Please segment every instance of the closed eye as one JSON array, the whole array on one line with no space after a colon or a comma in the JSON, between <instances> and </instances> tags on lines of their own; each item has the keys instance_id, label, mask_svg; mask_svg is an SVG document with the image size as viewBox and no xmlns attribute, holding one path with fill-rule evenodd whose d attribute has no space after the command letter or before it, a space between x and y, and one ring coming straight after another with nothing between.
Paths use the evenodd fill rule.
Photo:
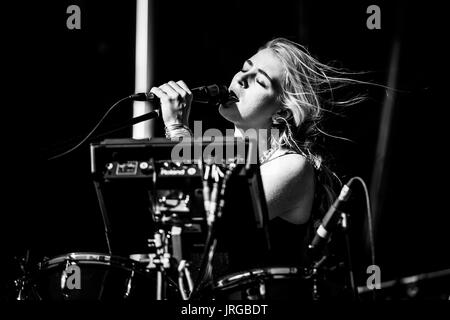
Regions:
<instances>
[{"instance_id":1,"label":"closed eye","mask_svg":"<svg viewBox=\"0 0 450 320\"><path fill-rule=\"evenodd\" d=\"M267 87L266 83L262 80L256 79L256 81L258 84L264 88L268 88Z\"/></svg>"},{"instance_id":2,"label":"closed eye","mask_svg":"<svg viewBox=\"0 0 450 320\"><path fill-rule=\"evenodd\" d=\"M258 75L259 74L263 76L271 83L273 83L273 81L271 77L263 70L259 68L257 68ZM252 61L250 60L246 60L243 65L241 72L246 72L250 70L247 68L246 67L248 66L253 67L254 65ZM262 86L266 88L269 86L266 84L264 80L257 80L259 79L255 80Z\"/></svg>"}]
</instances>

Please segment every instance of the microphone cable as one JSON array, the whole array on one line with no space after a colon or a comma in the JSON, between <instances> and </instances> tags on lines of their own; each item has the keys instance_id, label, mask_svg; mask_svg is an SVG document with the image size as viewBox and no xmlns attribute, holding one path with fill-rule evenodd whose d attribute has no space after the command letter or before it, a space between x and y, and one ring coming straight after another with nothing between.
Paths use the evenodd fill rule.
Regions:
<instances>
[{"instance_id":1,"label":"microphone cable","mask_svg":"<svg viewBox=\"0 0 450 320\"><path fill-rule=\"evenodd\" d=\"M371 263L374 267L376 265L375 252L375 246L373 230L372 218L372 214L370 198L367 186L363 179L361 177L357 176L352 178L352 180L356 180L359 181L362 186L364 190L366 206L367 222L368 229L369 235L369 242L371 258ZM376 290L372 290L372 297L373 301L377 301L377 295Z\"/></svg>"},{"instance_id":2,"label":"microphone cable","mask_svg":"<svg viewBox=\"0 0 450 320\"><path fill-rule=\"evenodd\" d=\"M367 220L367 224L369 235L369 241L371 260L372 265L375 265L375 247L373 230L372 215L371 205L370 198L367 186L365 182L361 177L357 176L351 178L348 184L348 185L355 180L359 181L364 191L366 208Z\"/></svg>"},{"instance_id":3,"label":"microphone cable","mask_svg":"<svg viewBox=\"0 0 450 320\"><path fill-rule=\"evenodd\" d=\"M369 242L371 261L372 265L375 265L375 248L373 231L372 214L370 198L367 186L365 182L362 178L358 176L353 176L355 177L350 178L348 182L344 186L350 187L355 180L359 181L362 187L364 192L366 209L367 220L367 224L369 235Z\"/></svg>"},{"instance_id":4,"label":"microphone cable","mask_svg":"<svg viewBox=\"0 0 450 320\"><path fill-rule=\"evenodd\" d=\"M74 151L83 145L95 132L103 122L110 113L119 105L123 102L127 100L131 100L133 97L133 95L131 95L121 99L113 104L105 113L102 117L97 123L92 130L88 133L86 137L81 140L80 142L70 149L56 155L47 158L48 161L60 158Z\"/></svg>"},{"instance_id":5,"label":"microphone cable","mask_svg":"<svg viewBox=\"0 0 450 320\"><path fill-rule=\"evenodd\" d=\"M127 100L147 101L149 93L135 93L119 100L110 107L103 116L85 138L81 140L78 144L68 150L46 159L49 160L47 161L57 159L74 151L83 145L94 133L99 127L105 119L116 107L118 105ZM211 102L212 98L216 98L218 102L222 102L222 100L227 98L229 95L227 88L223 85L212 85L208 86L197 87L190 90L193 92L197 90L199 95L207 100L197 99L193 98L193 102L207 104ZM148 115L150 116L148 119L152 118L160 115L160 111L157 107L156 109L148 113L138 117L132 118L131 120L135 119L139 120L138 118L142 117L143 118ZM156 101L150 101L153 103L159 105L159 99L156 99ZM122 129L123 128L119 128L112 131L107 132L103 135ZM153 94L151 94L153 98L158 98ZM146 119L143 119L138 122L146 120Z\"/></svg>"},{"instance_id":6,"label":"microphone cable","mask_svg":"<svg viewBox=\"0 0 450 320\"><path fill-rule=\"evenodd\" d=\"M350 179L347 185L350 185L356 179L361 185L364 191L365 200L366 208L367 220L367 224L369 236L369 246L370 250L371 264L375 266L376 261L375 256L375 246L373 230L372 214L370 198L367 186L364 180L360 176L355 176ZM376 290L373 290L372 298L375 302L377 299ZM357 288L355 293L358 294Z\"/></svg>"}]
</instances>

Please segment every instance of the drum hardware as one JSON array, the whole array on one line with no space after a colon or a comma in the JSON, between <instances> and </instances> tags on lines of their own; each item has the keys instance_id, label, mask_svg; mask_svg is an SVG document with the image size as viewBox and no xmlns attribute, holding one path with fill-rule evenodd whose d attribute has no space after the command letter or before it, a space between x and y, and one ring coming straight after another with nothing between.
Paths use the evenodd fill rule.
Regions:
<instances>
[{"instance_id":1,"label":"drum hardware","mask_svg":"<svg viewBox=\"0 0 450 320\"><path fill-rule=\"evenodd\" d=\"M322 298L321 297L319 286L320 274L321 268L327 259L327 256L323 256L320 260L314 263L308 272L308 276L312 281L312 295L311 297L313 301L318 301Z\"/></svg>"},{"instance_id":2,"label":"drum hardware","mask_svg":"<svg viewBox=\"0 0 450 320\"><path fill-rule=\"evenodd\" d=\"M182 299L187 300L204 285L209 281L212 274L212 260L217 242L215 238L214 230L216 222L220 219L224 205L224 199L225 189L228 179L236 167L233 162L221 169L217 164L204 164L205 172L212 174L203 174L204 180L203 186L207 185L206 193L204 189L203 194L207 194L206 199L204 203L206 215L206 219L209 229L199 273L196 284L197 290L192 280L189 268L190 264L183 259L182 236L183 229L187 227L191 227L192 223L188 225L179 214L185 212L186 205L189 203L189 197L179 192L175 192L166 190L158 199L155 211L155 223L160 226L158 231L154 235L154 239L149 241L149 247L154 248L155 254L150 256L148 267L156 270L157 274L157 289L156 300L165 300L164 294L165 282L166 278L173 268L177 266L178 274L178 283ZM191 222L195 222L194 218ZM185 281L188 286L185 286Z\"/></svg>"},{"instance_id":3,"label":"drum hardware","mask_svg":"<svg viewBox=\"0 0 450 320\"><path fill-rule=\"evenodd\" d=\"M171 257L168 246L168 240L170 236L166 234L165 230L159 229L155 234L154 238L155 240L155 244L156 254L153 263L155 265L157 274L156 295L156 300L166 300L166 287L167 283L165 277L166 271L170 269L171 266L170 261Z\"/></svg>"},{"instance_id":4,"label":"drum hardware","mask_svg":"<svg viewBox=\"0 0 450 320\"><path fill-rule=\"evenodd\" d=\"M103 220L108 254L75 252L47 259L38 264L32 274L26 274L17 280L18 298L23 299L54 300L76 300L153 299L157 300L180 299L195 299L204 295L203 289L214 283L212 261L216 251L219 231L229 230L219 224L226 215L228 223L234 218L224 214L226 206L226 190L242 192L243 202L238 204L239 212L227 206L228 211L245 223L245 237L249 226L264 235L264 240L257 244L268 245L267 215L257 161L251 160L254 155L250 150L250 142L246 139L246 156L238 156L219 162L208 159L194 159L176 163L169 160L172 148L178 143L163 141L135 141L127 139L114 142L109 141L91 146L91 170ZM120 251L120 242L115 237L120 227L108 213L117 202L108 203L109 199L129 201L128 196L138 189L149 196L150 202L145 201L145 208L152 216L152 234L145 237L146 249L119 255L112 254ZM202 234L203 253L199 267L193 265L187 257L184 236L188 233ZM70 276L67 268L75 265L81 269L81 290L70 290L66 284ZM261 278L257 284L257 290L247 290L251 299L266 298L268 287ZM127 202L115 212L127 217L135 208L142 209L133 203ZM132 186L132 192L120 192L116 198L115 190ZM235 237L242 234L234 233L231 239L240 246L243 239ZM198 195L204 195L203 201L198 201ZM193 266L197 274L193 282ZM232 141L230 145L234 148L239 145ZM234 184L228 189L227 184L232 180ZM210 145L205 141L203 148ZM236 159L246 160L238 163Z\"/></svg>"},{"instance_id":5,"label":"drum hardware","mask_svg":"<svg viewBox=\"0 0 450 320\"><path fill-rule=\"evenodd\" d=\"M232 162L221 167L213 163L205 163L202 167L202 180L204 199L204 203L208 228L207 237L199 273L190 295L189 299L194 299L200 290L211 281L213 281L212 276L213 269L212 262L216 247L217 244L216 231L217 224L222 216L225 203L225 194L228 182L230 177L236 168L236 164Z\"/></svg>"},{"instance_id":6,"label":"drum hardware","mask_svg":"<svg viewBox=\"0 0 450 320\"><path fill-rule=\"evenodd\" d=\"M347 270L347 285L351 293L353 301L357 301L359 298L357 288L355 281L353 269L350 240L349 235L349 217L347 213L341 211L341 217L339 225L342 233L344 237L345 245L345 266Z\"/></svg>"},{"instance_id":7,"label":"drum hardware","mask_svg":"<svg viewBox=\"0 0 450 320\"><path fill-rule=\"evenodd\" d=\"M183 300L187 300L187 296L192 290L193 286L187 261L183 259L183 252L182 235L185 224L185 220L176 213L186 212L186 206L189 202L189 196L185 196L181 193L171 192L170 196L176 195L175 201L169 197L165 196L158 198L157 203L158 203L155 216L155 221L160 227L158 231L154 234L154 239L148 239L149 249L153 249L155 253L150 255L147 268L155 270L157 274L157 279L156 300L163 300L167 299L165 294L166 290L166 281L170 281L169 276L174 269L178 269L178 281L179 291ZM184 281L187 281L189 291L185 290ZM182 208L180 210L180 203Z\"/></svg>"},{"instance_id":8,"label":"drum hardware","mask_svg":"<svg viewBox=\"0 0 450 320\"><path fill-rule=\"evenodd\" d=\"M312 245L308 245L308 254L311 261L310 264L306 269L306 277L312 281L312 300L315 301L321 300L322 296L320 291L320 287L319 283L326 271L330 271L330 268L327 267L325 263L329 260L329 255L323 247L319 250ZM351 251L349 235L349 216L346 212L338 211L339 215L337 220L337 232L343 236L345 247L345 254L344 261L337 265L345 269L347 274L346 279L346 289L350 291L353 300L358 301L358 293L354 278L354 275L351 258ZM332 237L329 239L330 243L333 239Z\"/></svg>"},{"instance_id":9,"label":"drum hardware","mask_svg":"<svg viewBox=\"0 0 450 320\"><path fill-rule=\"evenodd\" d=\"M204 296L218 300L268 300L285 299L294 300L300 297L303 299L310 299L309 294L309 287L310 279L303 274L301 269L296 267L266 267L264 268L257 268L235 273L221 277L216 282L212 283L204 291Z\"/></svg>"},{"instance_id":10,"label":"drum hardware","mask_svg":"<svg viewBox=\"0 0 450 320\"><path fill-rule=\"evenodd\" d=\"M130 297L130 293L132 288L132 281L135 275L135 271L133 270L128 278L126 282L126 290L124 294L124 299L128 299Z\"/></svg>"},{"instance_id":11,"label":"drum hardware","mask_svg":"<svg viewBox=\"0 0 450 320\"><path fill-rule=\"evenodd\" d=\"M155 272L146 268L142 264L146 264L144 254L140 257L134 256L135 260L125 258L117 256L111 256L100 253L83 253L74 252L42 261L26 278L27 284L21 296L26 300L140 300L145 301L156 300L157 276ZM80 286L78 290L69 288L65 282L69 275L66 268L75 265L79 268L80 276ZM165 283L165 292L161 290L160 294L165 295L166 299L177 299L179 295L177 285L169 278Z\"/></svg>"},{"instance_id":12,"label":"drum hardware","mask_svg":"<svg viewBox=\"0 0 450 320\"><path fill-rule=\"evenodd\" d=\"M266 286L264 282L263 281L259 281L257 296L254 299L253 297L250 299L248 300L265 300L266 298Z\"/></svg>"},{"instance_id":13,"label":"drum hardware","mask_svg":"<svg viewBox=\"0 0 450 320\"><path fill-rule=\"evenodd\" d=\"M108 251L109 254L112 255L111 236L111 225L106 209L105 202L102 191L100 183L96 180L94 178L94 181L93 181L96 193L99 206L103 221L103 225L105 238Z\"/></svg>"},{"instance_id":14,"label":"drum hardware","mask_svg":"<svg viewBox=\"0 0 450 320\"><path fill-rule=\"evenodd\" d=\"M14 284L16 291L16 296L15 300L20 301L34 300L35 296L38 300L42 300L39 294L35 284L30 281L31 277L28 273L28 275L24 275L18 279L14 280Z\"/></svg>"},{"instance_id":15,"label":"drum hardware","mask_svg":"<svg viewBox=\"0 0 450 320\"><path fill-rule=\"evenodd\" d=\"M416 299L429 299L450 300L450 268L441 270L394 279L381 282L378 288L366 286L368 285L358 287L358 292L361 296L362 300L370 299L373 292L377 290L377 296L382 297L386 300L399 299L403 300Z\"/></svg>"},{"instance_id":16,"label":"drum hardware","mask_svg":"<svg viewBox=\"0 0 450 320\"><path fill-rule=\"evenodd\" d=\"M65 266L61 273L60 284L61 291L65 299L69 299L69 293L70 289L68 287L67 281L69 276L68 271L72 269L71 267L73 266L78 267L76 262L72 260L70 256L69 255L67 259L65 262Z\"/></svg>"},{"instance_id":17,"label":"drum hardware","mask_svg":"<svg viewBox=\"0 0 450 320\"><path fill-rule=\"evenodd\" d=\"M17 264L19 268L20 276L13 281L13 286L15 293L15 300L19 301L28 300L30 299L30 291L32 294L36 294L34 284L30 280L30 275L31 273L29 269L29 255L30 253L28 249L24 256L17 256L13 258Z\"/></svg>"},{"instance_id":18,"label":"drum hardware","mask_svg":"<svg viewBox=\"0 0 450 320\"><path fill-rule=\"evenodd\" d=\"M149 249L155 251L145 257L133 257L143 262L147 262L146 268L150 271L156 271L157 282L156 285L156 300L166 300L167 284L168 281L173 283L170 276L175 267L178 272L178 281L179 291L183 300L187 300L187 296L192 290L193 286L188 264L186 260L183 259L181 233L182 235L182 228L173 224L169 232L161 228L154 235L154 239L148 239ZM184 281L187 281L189 291L187 292L184 285Z\"/></svg>"},{"instance_id":19,"label":"drum hardware","mask_svg":"<svg viewBox=\"0 0 450 320\"><path fill-rule=\"evenodd\" d=\"M178 284L181 295L183 300L188 300L189 298L189 294L193 292L193 288L194 286L189 269L189 264L185 261L187 260L181 260L178 267ZM185 284L184 283L186 280L188 287L188 292L185 288Z\"/></svg>"}]
</instances>

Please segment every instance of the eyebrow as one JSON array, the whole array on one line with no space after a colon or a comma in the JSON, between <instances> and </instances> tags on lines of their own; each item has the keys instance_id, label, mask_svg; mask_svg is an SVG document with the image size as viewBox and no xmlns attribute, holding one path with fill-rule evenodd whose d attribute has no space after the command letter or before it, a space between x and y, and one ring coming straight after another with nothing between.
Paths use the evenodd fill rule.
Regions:
<instances>
[{"instance_id":1,"label":"eyebrow","mask_svg":"<svg viewBox=\"0 0 450 320\"><path fill-rule=\"evenodd\" d=\"M263 75L273 84L274 84L274 82L272 78L263 70L259 68L256 70ZM244 62L248 63L250 66L254 66L254 63L249 59Z\"/></svg>"}]
</instances>

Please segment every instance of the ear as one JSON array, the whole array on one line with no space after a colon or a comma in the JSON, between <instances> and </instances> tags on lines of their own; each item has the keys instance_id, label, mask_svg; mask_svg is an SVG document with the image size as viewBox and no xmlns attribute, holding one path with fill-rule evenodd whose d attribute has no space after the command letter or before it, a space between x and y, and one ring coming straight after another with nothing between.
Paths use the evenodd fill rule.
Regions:
<instances>
[{"instance_id":1,"label":"ear","mask_svg":"<svg viewBox=\"0 0 450 320\"><path fill-rule=\"evenodd\" d=\"M292 116L292 111L289 109L285 107L280 107L272 116L272 123L275 125L285 124Z\"/></svg>"}]
</instances>

